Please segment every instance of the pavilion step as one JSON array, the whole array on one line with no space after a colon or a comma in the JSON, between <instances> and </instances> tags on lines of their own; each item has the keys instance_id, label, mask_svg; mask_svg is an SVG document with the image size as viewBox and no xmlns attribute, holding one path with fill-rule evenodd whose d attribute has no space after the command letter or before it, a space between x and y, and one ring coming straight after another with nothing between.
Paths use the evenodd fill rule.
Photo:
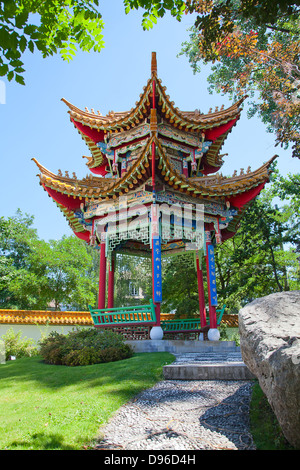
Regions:
<instances>
[{"instance_id":1,"label":"pavilion step","mask_svg":"<svg viewBox=\"0 0 300 470\"><path fill-rule=\"evenodd\" d=\"M216 352L212 351L212 352L199 353L199 352L195 353L175 354L174 355L176 359L176 364L201 363L208 363L239 362L243 362L241 352L239 351L220 352Z\"/></svg>"},{"instance_id":2,"label":"pavilion step","mask_svg":"<svg viewBox=\"0 0 300 470\"><path fill-rule=\"evenodd\" d=\"M208 353L200 355L196 353L180 355L176 355L176 361L169 365L163 366L163 375L165 380L249 380L255 378L243 362L241 356L240 352L232 352L227 354L213 353Z\"/></svg>"},{"instance_id":3,"label":"pavilion step","mask_svg":"<svg viewBox=\"0 0 300 470\"><path fill-rule=\"evenodd\" d=\"M165 340L127 340L126 343L130 344L136 353L145 352L169 352L175 355L182 355L190 353L194 353L203 356L210 353L226 354L240 351L240 347L236 346L234 341L210 341L188 340L171 340L167 339Z\"/></svg>"}]
</instances>

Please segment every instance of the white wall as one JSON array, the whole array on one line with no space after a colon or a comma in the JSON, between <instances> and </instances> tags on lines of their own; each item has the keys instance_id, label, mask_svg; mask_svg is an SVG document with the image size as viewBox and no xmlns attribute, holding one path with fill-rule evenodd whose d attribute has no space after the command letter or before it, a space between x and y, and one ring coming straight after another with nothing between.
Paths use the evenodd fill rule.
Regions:
<instances>
[{"instance_id":1,"label":"white wall","mask_svg":"<svg viewBox=\"0 0 300 470\"><path fill-rule=\"evenodd\" d=\"M76 325L61 325L63 326L55 325L35 325L13 324L0 324L0 339L11 327L15 333L22 331L22 338L26 337L27 338L32 338L36 342L41 339L42 335L47 337L51 331L56 331L59 333L66 334L76 328ZM92 328L92 326L80 326L80 328Z\"/></svg>"}]
</instances>

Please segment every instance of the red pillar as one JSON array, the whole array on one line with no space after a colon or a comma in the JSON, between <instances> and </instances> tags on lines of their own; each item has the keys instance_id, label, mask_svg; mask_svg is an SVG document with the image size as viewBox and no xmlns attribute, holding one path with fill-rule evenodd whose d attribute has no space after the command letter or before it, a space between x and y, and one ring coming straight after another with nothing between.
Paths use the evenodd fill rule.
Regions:
<instances>
[{"instance_id":1,"label":"red pillar","mask_svg":"<svg viewBox=\"0 0 300 470\"><path fill-rule=\"evenodd\" d=\"M156 326L160 326L160 304L162 301L162 282L161 259L161 242L159 234L159 217L157 205L153 204L151 210L152 248L152 290L153 302L155 306L156 320Z\"/></svg>"},{"instance_id":2,"label":"red pillar","mask_svg":"<svg viewBox=\"0 0 300 470\"><path fill-rule=\"evenodd\" d=\"M154 134L157 129L156 105L155 98L155 80L153 80L152 83L152 105L150 121L150 130L152 135L155 135ZM155 147L155 143L153 140L152 145L152 181L153 191L155 191L155 155L156 151Z\"/></svg>"},{"instance_id":3,"label":"red pillar","mask_svg":"<svg viewBox=\"0 0 300 470\"><path fill-rule=\"evenodd\" d=\"M111 256L111 261L109 266L108 279L108 302L107 307L109 308L113 308L114 306L114 278L115 264L115 260L113 252Z\"/></svg>"},{"instance_id":4,"label":"red pillar","mask_svg":"<svg viewBox=\"0 0 300 470\"><path fill-rule=\"evenodd\" d=\"M105 251L106 247L105 237L105 233L101 235L100 254L100 265L99 282L99 286L98 305L98 309L103 309L105 308L105 304L106 282L106 255Z\"/></svg>"},{"instance_id":5,"label":"red pillar","mask_svg":"<svg viewBox=\"0 0 300 470\"><path fill-rule=\"evenodd\" d=\"M160 322L161 307L160 303L158 303L155 305L155 309L156 319L157 320L155 326L160 326L161 323Z\"/></svg>"},{"instance_id":6,"label":"red pillar","mask_svg":"<svg viewBox=\"0 0 300 470\"><path fill-rule=\"evenodd\" d=\"M156 322L155 326L160 326L160 312L161 292L161 248L160 241L157 209L155 205L155 163L156 147L154 139L152 142L152 181L153 199L151 219L152 237L152 290L153 302L155 306ZM153 77L152 84L152 105L150 117L150 132L153 138L157 132L157 125L156 102L155 97L156 87L155 80ZM156 53L152 53L151 70L152 75L157 73Z\"/></svg>"},{"instance_id":7,"label":"red pillar","mask_svg":"<svg viewBox=\"0 0 300 470\"><path fill-rule=\"evenodd\" d=\"M201 328L203 328L207 325L206 319L205 298L204 294L203 275L202 266L200 270L200 264L198 254L196 258L197 274L198 286L199 304L200 318Z\"/></svg>"},{"instance_id":8,"label":"red pillar","mask_svg":"<svg viewBox=\"0 0 300 470\"><path fill-rule=\"evenodd\" d=\"M210 233L205 231L206 235L206 259L207 279L208 292L209 306L209 310L210 328L212 329L216 329L217 327L216 308L212 303L211 296L212 298L212 293L211 291L212 287L210 284L209 260L209 249L211 245Z\"/></svg>"}]
</instances>

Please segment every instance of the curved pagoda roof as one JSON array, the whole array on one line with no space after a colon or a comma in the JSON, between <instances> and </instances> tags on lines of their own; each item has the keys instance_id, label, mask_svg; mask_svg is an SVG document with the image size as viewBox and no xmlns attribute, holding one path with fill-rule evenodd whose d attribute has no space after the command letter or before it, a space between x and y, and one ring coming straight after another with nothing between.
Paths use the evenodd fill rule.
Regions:
<instances>
[{"instance_id":1,"label":"curved pagoda roof","mask_svg":"<svg viewBox=\"0 0 300 470\"><path fill-rule=\"evenodd\" d=\"M134 108L126 112L110 113L106 116L87 111L83 111L64 100L69 108L70 118L90 149L92 156L88 158L87 166L93 171L84 178L78 179L73 172L73 178L60 172L54 174L33 158L39 169L40 184L61 210L75 234L88 242L90 238L92 222L86 216L85 211L90 205L112 200L139 190L152 191L150 180L152 176L152 144L155 144L155 178L158 188L201 203L217 202L226 207L235 208L235 215L230 222L222 231L223 240L234 235L244 211L269 181L270 168L275 156L255 171L247 170L227 178L216 172L222 167L222 157L219 152L228 134L240 116L242 100L227 109L204 115L197 111L191 112L181 111L174 106L157 76L156 57L153 53L150 78ZM201 172L188 175L176 169L168 145L175 144L185 152L196 153L203 142L210 142L203 153L197 155L201 164ZM107 174L106 167L113 152L126 150L133 142L135 146L135 157L123 173ZM153 94L155 89L156 109L151 109Z\"/></svg>"},{"instance_id":2,"label":"curved pagoda roof","mask_svg":"<svg viewBox=\"0 0 300 470\"><path fill-rule=\"evenodd\" d=\"M272 158L258 169L252 172L249 167L248 172L228 178L218 174L209 176L187 178L173 170L167 156L158 140L153 137L148 142L139 158L128 173L119 179L109 178L101 178L90 175L82 179L71 178L54 174L41 165L37 160L33 158L40 171L39 177L40 183L56 203L67 219L74 233L88 241L89 235L80 223L75 215L82 205L99 202L106 200L115 199L139 188L147 183L151 175L151 158L150 145L154 138L158 149L156 158L157 180L164 183L165 187L177 192L194 198L202 201L219 201L225 204L228 203L235 208L239 209L239 213L231 224L232 229L231 237L235 232L243 210L260 192L269 180L270 172L270 167L276 156Z\"/></svg>"},{"instance_id":3,"label":"curved pagoda roof","mask_svg":"<svg viewBox=\"0 0 300 470\"><path fill-rule=\"evenodd\" d=\"M216 108L213 113L211 108L207 114L203 114L199 110L191 111L183 111L178 108L171 99L161 81L157 76L156 54L152 52L151 76L134 106L129 111L119 112L110 111L105 117L98 111L81 110L62 97L62 101L69 107L70 119L87 145L92 156L87 158L87 165L93 173L104 175L107 160L97 144L105 141L106 136L130 131L150 119L151 104L153 89L153 80L155 84L156 106L159 120L175 129L200 137L205 135L205 140L212 142L203 160L204 174L216 172L221 168L223 162L220 150L227 136L240 117L241 106L246 96L228 108Z\"/></svg>"}]
</instances>

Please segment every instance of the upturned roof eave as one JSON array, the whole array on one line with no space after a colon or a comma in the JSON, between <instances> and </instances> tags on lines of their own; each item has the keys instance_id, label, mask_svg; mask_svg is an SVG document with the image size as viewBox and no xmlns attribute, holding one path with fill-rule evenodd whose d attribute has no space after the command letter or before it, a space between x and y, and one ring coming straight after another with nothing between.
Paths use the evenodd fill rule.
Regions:
<instances>
[{"instance_id":1,"label":"upturned roof eave","mask_svg":"<svg viewBox=\"0 0 300 470\"><path fill-rule=\"evenodd\" d=\"M106 131L113 131L118 129L134 127L140 123L144 116L145 111L151 102L152 88L152 82L155 81L156 89L156 93L158 96L158 101L162 110L162 113L167 119L171 114L171 118L177 121L176 125L191 131L198 130L204 131L221 125L240 116L241 106L246 97L244 97L226 109L205 114L198 114L194 111L182 111L175 107L174 103L166 93L166 87L162 85L161 79L158 79L156 72L152 72L152 74L134 107L130 111L118 112L111 112L105 116L99 115L88 111L84 111L72 104L64 98L61 99L69 108L70 117L76 121L93 128L100 129Z\"/></svg>"},{"instance_id":2,"label":"upturned roof eave","mask_svg":"<svg viewBox=\"0 0 300 470\"><path fill-rule=\"evenodd\" d=\"M231 196L245 192L265 181L269 179L269 167L276 157L276 155L256 170L237 177L226 178L221 176L196 178L196 177L187 178L183 175L178 173L173 169L167 156L159 140L156 136L152 136L147 140L143 149L140 155L130 169L120 179L92 177L82 180L56 175L45 168L35 159L34 160L41 172L40 177L40 182L53 190L66 194L73 197L78 197L91 200L92 199L115 198L139 187L149 178L151 154L150 149L153 139L157 147L157 165L158 175L162 180L176 191L183 192L197 198L206 197L218 199Z\"/></svg>"}]
</instances>

